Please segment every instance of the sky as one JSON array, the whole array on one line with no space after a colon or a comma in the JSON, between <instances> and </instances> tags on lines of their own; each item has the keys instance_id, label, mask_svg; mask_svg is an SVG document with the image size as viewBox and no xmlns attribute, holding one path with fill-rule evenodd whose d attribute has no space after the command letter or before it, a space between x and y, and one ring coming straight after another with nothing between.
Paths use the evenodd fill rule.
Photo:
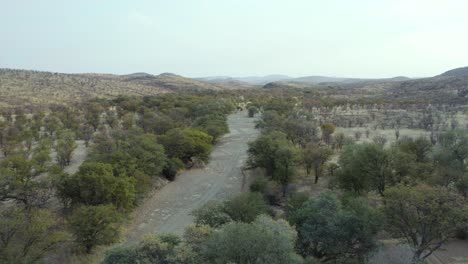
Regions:
<instances>
[{"instance_id":1,"label":"sky","mask_svg":"<svg viewBox=\"0 0 468 264\"><path fill-rule=\"evenodd\" d=\"M30 69L71 73L89 72L123 74L142 72L155 74L170 72L189 77L210 76L246 76L276 74L295 76L317 75L373 78L397 76L423 77L436 75L450 69L468 65L468 1L462 0L234 0L0 0L0 68Z\"/></svg>"}]
</instances>

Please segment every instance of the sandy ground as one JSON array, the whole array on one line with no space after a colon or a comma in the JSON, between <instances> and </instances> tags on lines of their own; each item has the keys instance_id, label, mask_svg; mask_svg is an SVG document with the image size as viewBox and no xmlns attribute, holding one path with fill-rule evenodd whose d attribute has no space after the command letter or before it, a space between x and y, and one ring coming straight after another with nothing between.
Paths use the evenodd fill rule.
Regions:
<instances>
[{"instance_id":1,"label":"sandy ground","mask_svg":"<svg viewBox=\"0 0 468 264\"><path fill-rule=\"evenodd\" d=\"M468 240L453 240L450 241L426 259L426 262L429 264L468 264Z\"/></svg>"},{"instance_id":2,"label":"sandy ground","mask_svg":"<svg viewBox=\"0 0 468 264\"><path fill-rule=\"evenodd\" d=\"M248 188L241 171L243 165L247 158L247 143L257 137L258 133L254 128L254 118L248 118L246 112L239 112L228 117L228 123L231 132L223 137L215 147L211 155L211 161L203 168L187 170L177 177L175 181L170 183L156 193L135 210L133 220L123 243L128 246L138 243L144 235L156 233L169 233L182 234L185 227L193 222L193 218L190 214L195 209L200 207L209 201L223 200Z\"/></svg>"}]
</instances>

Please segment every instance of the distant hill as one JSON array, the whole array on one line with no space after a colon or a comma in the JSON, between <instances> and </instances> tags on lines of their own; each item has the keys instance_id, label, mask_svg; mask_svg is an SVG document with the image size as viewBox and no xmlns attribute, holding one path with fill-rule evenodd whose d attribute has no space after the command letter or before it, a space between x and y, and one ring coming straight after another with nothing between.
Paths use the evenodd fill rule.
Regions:
<instances>
[{"instance_id":1,"label":"distant hill","mask_svg":"<svg viewBox=\"0 0 468 264\"><path fill-rule=\"evenodd\" d=\"M251 85L251 86L264 85L270 82L272 82L291 79L291 77L285 75L273 74L274 75L260 76L237 77L221 76L213 76L197 78L199 80L200 80L212 83L224 83L228 82L235 83L242 86L246 86Z\"/></svg>"},{"instance_id":2,"label":"distant hill","mask_svg":"<svg viewBox=\"0 0 468 264\"><path fill-rule=\"evenodd\" d=\"M209 83L193 79L188 78L178 75L171 73L164 73L155 76L150 74L142 75L122 76L124 77L122 81L156 88L161 89L168 91L193 90L221 90L227 87L223 87Z\"/></svg>"},{"instance_id":3,"label":"distant hill","mask_svg":"<svg viewBox=\"0 0 468 264\"><path fill-rule=\"evenodd\" d=\"M434 77L424 78L414 80L398 82L394 84L386 91L388 95L396 97L417 98L422 99L448 102L448 101L468 103L468 67L463 67L450 70Z\"/></svg>"},{"instance_id":4,"label":"distant hill","mask_svg":"<svg viewBox=\"0 0 468 264\"><path fill-rule=\"evenodd\" d=\"M301 87L308 87L311 85L345 85L362 86L371 84L376 83L384 83L404 81L412 79L407 77L401 76L390 78L374 79L352 78L335 77L319 76L307 76L305 77L293 78L276 82L267 83L262 87L267 88L275 88L283 86L300 88Z\"/></svg>"},{"instance_id":5,"label":"distant hill","mask_svg":"<svg viewBox=\"0 0 468 264\"><path fill-rule=\"evenodd\" d=\"M459 77L463 77L468 78L468 67L460 67L462 68L458 68L450 70L445 72L438 76L447 77L445 76Z\"/></svg>"},{"instance_id":6,"label":"distant hill","mask_svg":"<svg viewBox=\"0 0 468 264\"><path fill-rule=\"evenodd\" d=\"M291 82L296 82L305 83L316 84L321 83L342 82L354 80L351 78L329 77L325 76L304 76L306 77L293 78L286 81Z\"/></svg>"},{"instance_id":7,"label":"distant hill","mask_svg":"<svg viewBox=\"0 0 468 264\"><path fill-rule=\"evenodd\" d=\"M184 90L216 90L227 89L230 87L225 86L221 86L168 73L157 75L157 76L146 73L136 73L125 75L99 74L92 73L78 74L70 74L10 69L0 69L0 107L9 107L26 104L34 106L69 103L96 97L101 98L112 98L121 95L141 96L148 95L153 95Z\"/></svg>"}]
</instances>

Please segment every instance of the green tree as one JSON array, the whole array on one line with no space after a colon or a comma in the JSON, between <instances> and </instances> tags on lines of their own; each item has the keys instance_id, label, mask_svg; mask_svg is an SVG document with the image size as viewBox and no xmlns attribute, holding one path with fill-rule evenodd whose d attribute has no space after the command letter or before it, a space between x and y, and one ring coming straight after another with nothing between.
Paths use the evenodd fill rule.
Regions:
<instances>
[{"instance_id":1,"label":"green tree","mask_svg":"<svg viewBox=\"0 0 468 264\"><path fill-rule=\"evenodd\" d=\"M16 154L9 156L0 162L0 201L14 200L23 203L26 207L43 205L50 197L51 193L48 179L44 178L38 179L37 176L49 169L34 159L29 161L24 155ZM32 158L38 158L35 154Z\"/></svg>"},{"instance_id":2,"label":"green tree","mask_svg":"<svg viewBox=\"0 0 468 264\"><path fill-rule=\"evenodd\" d=\"M250 223L259 215L267 213L268 207L263 199L262 194L255 192L253 193L244 193L230 199L221 204L214 202L208 203L192 212L195 218L194 223L201 225L207 225L215 228L232 221Z\"/></svg>"},{"instance_id":3,"label":"green tree","mask_svg":"<svg viewBox=\"0 0 468 264\"><path fill-rule=\"evenodd\" d=\"M203 253L210 263L233 263L244 264L255 263L264 264L269 263L273 264L278 263L300 263L301 259L294 251L294 245L296 237L296 231L283 220L274 220L265 216L260 216L252 224L242 223L231 223L224 226L217 232L214 233L205 244Z\"/></svg>"},{"instance_id":4,"label":"green tree","mask_svg":"<svg viewBox=\"0 0 468 264\"><path fill-rule=\"evenodd\" d=\"M201 224L196 224L198 225L190 225L186 228L185 228L183 237L186 244L193 249L198 252L202 251L203 245L209 238L210 238L214 231L210 226Z\"/></svg>"},{"instance_id":5,"label":"green tree","mask_svg":"<svg viewBox=\"0 0 468 264\"><path fill-rule=\"evenodd\" d=\"M203 206L193 211L192 214L195 217L194 222L198 225L207 225L211 227L218 227L222 225L232 221L232 218L225 212L223 204L215 202L209 202Z\"/></svg>"},{"instance_id":6,"label":"green tree","mask_svg":"<svg viewBox=\"0 0 468 264\"><path fill-rule=\"evenodd\" d=\"M336 149L341 150L342 150L343 146L344 146L346 137L345 137L344 133L340 132L336 133L334 138L335 140L335 145Z\"/></svg>"},{"instance_id":7,"label":"green tree","mask_svg":"<svg viewBox=\"0 0 468 264\"><path fill-rule=\"evenodd\" d=\"M434 162L436 166L436 171L440 185L448 186L450 184L457 184L461 181L463 181L463 176L466 171L466 166L465 161L468 157L468 135L463 131L456 130L444 133L439 136L439 143L436 147L434 153Z\"/></svg>"},{"instance_id":8,"label":"green tree","mask_svg":"<svg viewBox=\"0 0 468 264\"><path fill-rule=\"evenodd\" d=\"M2 210L0 214L0 262L5 263L36 263L41 261L43 257L57 250L60 245L69 239L69 235L58 227L55 215L50 211L42 209L37 209L23 210L17 207L10 207Z\"/></svg>"},{"instance_id":9,"label":"green tree","mask_svg":"<svg viewBox=\"0 0 468 264\"><path fill-rule=\"evenodd\" d=\"M87 124L80 126L80 131L81 137L84 141L85 142L85 146L88 147L91 140L93 136L94 132L94 128L88 124Z\"/></svg>"},{"instance_id":10,"label":"green tree","mask_svg":"<svg viewBox=\"0 0 468 264\"><path fill-rule=\"evenodd\" d=\"M192 158L196 158L206 163L209 159L209 154L211 153L212 147L211 143L213 138L209 135L199 130L190 128L182 129L172 129L168 131L165 135L160 136L159 140L163 145L169 157L174 158L174 157L179 159L186 163L192 161Z\"/></svg>"},{"instance_id":11,"label":"green tree","mask_svg":"<svg viewBox=\"0 0 468 264\"><path fill-rule=\"evenodd\" d=\"M225 116L221 114L208 114L210 115L205 115L197 118L193 123L193 127L202 131L206 133L211 136L212 136L214 143L221 136L229 132L229 127L228 129L227 121Z\"/></svg>"},{"instance_id":12,"label":"green tree","mask_svg":"<svg viewBox=\"0 0 468 264\"><path fill-rule=\"evenodd\" d=\"M442 187L433 187L426 185L419 185L414 187L402 186L397 186L390 188L385 192L383 209L388 225L388 230L398 237L404 238L414 249L413 262L416 263L425 259L436 250L440 248L454 233L459 228L464 227L468 219L468 212L466 206L462 197Z\"/></svg>"},{"instance_id":13,"label":"green tree","mask_svg":"<svg viewBox=\"0 0 468 264\"><path fill-rule=\"evenodd\" d=\"M255 168L260 167L265 169L267 175L277 182L283 185L283 191L291 180L295 173L295 163L297 159L297 152L293 145L288 141L285 134L281 132L276 131L261 135L257 140L249 143L248 155L249 153L248 166L250 168Z\"/></svg>"},{"instance_id":14,"label":"green tree","mask_svg":"<svg viewBox=\"0 0 468 264\"><path fill-rule=\"evenodd\" d=\"M132 129L124 133L115 133L112 138L102 135L97 136L88 160L111 164L113 169L114 175L119 176L134 176L143 173L149 176L160 176L167 163L167 158L163 146L157 143L156 136L151 134L143 134L139 129Z\"/></svg>"},{"instance_id":15,"label":"green tree","mask_svg":"<svg viewBox=\"0 0 468 264\"><path fill-rule=\"evenodd\" d=\"M44 117L44 127L46 131L50 136L54 136L56 132L61 130L63 127L64 126L60 119L58 117L51 115Z\"/></svg>"},{"instance_id":16,"label":"green tree","mask_svg":"<svg viewBox=\"0 0 468 264\"><path fill-rule=\"evenodd\" d=\"M141 241L137 248L138 253L139 257L143 263L151 263L170 264L174 263L170 260L174 252L175 248L181 243L180 239L176 236L172 235L158 235L160 236L152 235L148 235Z\"/></svg>"},{"instance_id":17,"label":"green tree","mask_svg":"<svg viewBox=\"0 0 468 264\"><path fill-rule=\"evenodd\" d=\"M404 137L400 139L397 143L398 148L403 152L415 155L416 159L416 162L422 163L428 161L429 157L429 155L432 149L432 145L430 141L426 138L421 136L415 139L408 137Z\"/></svg>"},{"instance_id":18,"label":"green tree","mask_svg":"<svg viewBox=\"0 0 468 264\"><path fill-rule=\"evenodd\" d=\"M139 264L139 257L137 252L135 248L133 248L127 247L129 248L121 247L116 247L106 251L104 259L102 263L105 264Z\"/></svg>"},{"instance_id":19,"label":"green tree","mask_svg":"<svg viewBox=\"0 0 468 264\"><path fill-rule=\"evenodd\" d=\"M331 137L335 130L335 126L334 125L329 123L326 123L321 126L322 134L322 139L328 146L331 142Z\"/></svg>"},{"instance_id":20,"label":"green tree","mask_svg":"<svg viewBox=\"0 0 468 264\"><path fill-rule=\"evenodd\" d=\"M317 136L318 130L316 126L313 122L303 119L295 117L291 117L286 119L282 125L282 130L287 134L287 138L295 145L297 145L303 148L308 144L319 141Z\"/></svg>"},{"instance_id":21,"label":"green tree","mask_svg":"<svg viewBox=\"0 0 468 264\"><path fill-rule=\"evenodd\" d=\"M312 168L314 169L315 177L315 182L317 185L319 177L322 175L322 172L325 164L333 153L329 148L313 144L307 144L305 148L302 150L301 157L301 161L305 167L307 176L309 176Z\"/></svg>"},{"instance_id":22,"label":"green tree","mask_svg":"<svg viewBox=\"0 0 468 264\"><path fill-rule=\"evenodd\" d=\"M127 209L131 207L135 199L135 187L134 189L135 180L129 177L115 177L112 172L112 166L108 164L88 162L81 164L78 172L73 175L63 175L58 178L56 182L56 186L59 196L67 205L70 201L72 205L82 204L89 205L97 205L111 203L120 209Z\"/></svg>"},{"instance_id":23,"label":"green tree","mask_svg":"<svg viewBox=\"0 0 468 264\"><path fill-rule=\"evenodd\" d=\"M244 222L248 223L254 221L257 216L263 214L267 213L268 208L260 193L249 193L251 192L241 194L224 202L224 210L230 217L233 221L240 222Z\"/></svg>"},{"instance_id":24,"label":"green tree","mask_svg":"<svg viewBox=\"0 0 468 264\"><path fill-rule=\"evenodd\" d=\"M348 146L340 156L339 163L341 168L338 175L339 182L342 188L359 193L363 192L363 191L376 190L382 195L387 185L392 179L392 174L390 158L388 151L376 144L363 143L365 144L356 144Z\"/></svg>"},{"instance_id":25,"label":"green tree","mask_svg":"<svg viewBox=\"0 0 468 264\"><path fill-rule=\"evenodd\" d=\"M114 206L110 205L99 205L97 206L82 206L74 210L69 220L70 226L75 236L75 239L78 244L84 247L86 253L90 253L95 246L100 245L106 245L114 242L118 239L120 232L120 225L122 218L120 214L116 210Z\"/></svg>"},{"instance_id":26,"label":"green tree","mask_svg":"<svg viewBox=\"0 0 468 264\"><path fill-rule=\"evenodd\" d=\"M57 156L56 155L58 164L62 167L62 168L70 164L73 152L76 149L77 145L75 141L75 135L72 131L68 130L66 130L59 133L56 146Z\"/></svg>"},{"instance_id":27,"label":"green tree","mask_svg":"<svg viewBox=\"0 0 468 264\"><path fill-rule=\"evenodd\" d=\"M100 120L101 115L104 111L104 109L99 103L93 102L87 105L85 113L85 118L89 125L91 125L95 131L96 131L100 123L101 118Z\"/></svg>"},{"instance_id":28,"label":"green tree","mask_svg":"<svg viewBox=\"0 0 468 264\"><path fill-rule=\"evenodd\" d=\"M355 259L363 261L364 256L375 247L374 236L379 229L380 218L378 214L361 200L349 200L343 204L330 192L321 194L318 198L312 198L307 201L298 209L292 212L290 217L292 224L296 225L299 234L298 247L301 254L305 256L312 256L319 259L324 262L331 261L339 262L339 261Z\"/></svg>"},{"instance_id":29,"label":"green tree","mask_svg":"<svg viewBox=\"0 0 468 264\"><path fill-rule=\"evenodd\" d=\"M248 117L253 118L258 111L258 108L254 106L249 106L248 109Z\"/></svg>"}]
</instances>

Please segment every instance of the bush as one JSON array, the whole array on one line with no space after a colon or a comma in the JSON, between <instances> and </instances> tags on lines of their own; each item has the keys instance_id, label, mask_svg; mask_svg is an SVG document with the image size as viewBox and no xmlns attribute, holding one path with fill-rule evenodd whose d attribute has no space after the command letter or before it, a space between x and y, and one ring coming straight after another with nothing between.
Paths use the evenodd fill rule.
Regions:
<instances>
[{"instance_id":1,"label":"bush","mask_svg":"<svg viewBox=\"0 0 468 264\"><path fill-rule=\"evenodd\" d=\"M183 237L186 244L195 250L199 252L202 247L203 243L209 239L213 232L213 230L210 226L206 225L190 225L185 229Z\"/></svg>"},{"instance_id":2,"label":"bush","mask_svg":"<svg viewBox=\"0 0 468 264\"><path fill-rule=\"evenodd\" d=\"M263 199L262 195L258 193L244 193L240 195L229 200L224 203L224 210L226 214L230 216L233 221L240 222L244 222L249 223L255 220L256 217L262 214L266 214L268 210L268 206Z\"/></svg>"},{"instance_id":3,"label":"bush","mask_svg":"<svg viewBox=\"0 0 468 264\"><path fill-rule=\"evenodd\" d=\"M183 162L180 159L174 158L168 160L162 172L165 177L170 181L176 180L175 179L175 178L179 170L183 168L184 166Z\"/></svg>"},{"instance_id":4,"label":"bush","mask_svg":"<svg viewBox=\"0 0 468 264\"><path fill-rule=\"evenodd\" d=\"M116 248L111 249L106 252L105 257L103 261L103 264L139 264L138 256L137 251L133 248L116 247Z\"/></svg>"},{"instance_id":5,"label":"bush","mask_svg":"<svg viewBox=\"0 0 468 264\"><path fill-rule=\"evenodd\" d=\"M121 215L116 210L114 206L110 205L101 205L97 206L82 206L74 210L69 220L70 225L73 232L77 243L84 247L87 253L90 253L93 248L98 245L104 245L112 243L118 239L120 232Z\"/></svg>"},{"instance_id":6,"label":"bush","mask_svg":"<svg viewBox=\"0 0 468 264\"><path fill-rule=\"evenodd\" d=\"M283 220L276 221L266 216L260 216L252 224L242 223L231 223L224 226L217 232L215 232L205 244L203 255L210 261L207 263L262 263L267 264L300 263L300 258L294 251L294 245L296 237L296 231Z\"/></svg>"},{"instance_id":7,"label":"bush","mask_svg":"<svg viewBox=\"0 0 468 264\"><path fill-rule=\"evenodd\" d=\"M283 188L278 183L273 181L269 181L266 186L264 193L264 196L267 202L271 205L279 205L283 196Z\"/></svg>"},{"instance_id":8,"label":"bush","mask_svg":"<svg viewBox=\"0 0 468 264\"><path fill-rule=\"evenodd\" d=\"M174 235L164 236L149 235L144 238L140 243L137 248L139 257L142 263L165 263L169 264L169 258L173 255L174 249L181 241L177 239L174 239Z\"/></svg>"},{"instance_id":9,"label":"bush","mask_svg":"<svg viewBox=\"0 0 468 264\"><path fill-rule=\"evenodd\" d=\"M258 111L258 109L254 106L250 106L248 109L248 117L253 118Z\"/></svg>"},{"instance_id":10,"label":"bush","mask_svg":"<svg viewBox=\"0 0 468 264\"><path fill-rule=\"evenodd\" d=\"M192 214L195 218L194 222L199 225L207 225L213 227L217 227L233 221L251 223L258 215L267 214L268 208L260 193L245 193L226 201L222 204L211 202L193 211Z\"/></svg>"},{"instance_id":11,"label":"bush","mask_svg":"<svg viewBox=\"0 0 468 264\"><path fill-rule=\"evenodd\" d=\"M182 129L171 129L164 135L159 138L165 149L167 153L170 158L177 158L181 160L186 163L193 162L192 158L196 158L204 162L207 162L212 149L212 145L211 145L213 138L209 135L202 131L195 129L190 128Z\"/></svg>"},{"instance_id":12,"label":"bush","mask_svg":"<svg viewBox=\"0 0 468 264\"><path fill-rule=\"evenodd\" d=\"M79 170L76 174L69 176L65 175L58 179L56 184L59 195L64 202L70 201L72 205L82 204L89 205L97 205L111 203L117 207L127 209L131 207L135 199L135 179L123 176L119 177L115 177L112 172L112 166L108 164L90 162L86 162L80 166Z\"/></svg>"},{"instance_id":13,"label":"bush","mask_svg":"<svg viewBox=\"0 0 468 264\"><path fill-rule=\"evenodd\" d=\"M218 227L222 225L232 221L231 217L224 211L223 205L215 202L211 202L193 211L192 214L195 218L194 222L198 225L207 225L213 227Z\"/></svg>"},{"instance_id":14,"label":"bush","mask_svg":"<svg viewBox=\"0 0 468 264\"><path fill-rule=\"evenodd\" d=\"M359 199L349 200L344 206L333 193L330 192L321 194L318 198L312 198L307 201L289 217L292 224L296 225L299 234L298 249L303 256L312 256L319 259L326 259L338 262L346 260L348 264L351 260L362 261L367 253L375 247L374 236L380 228L380 224L381 220L378 214Z\"/></svg>"},{"instance_id":15,"label":"bush","mask_svg":"<svg viewBox=\"0 0 468 264\"><path fill-rule=\"evenodd\" d=\"M268 180L263 177L259 177L255 179L250 186L250 191L253 192L258 192L263 194L264 193L268 183Z\"/></svg>"}]
</instances>

